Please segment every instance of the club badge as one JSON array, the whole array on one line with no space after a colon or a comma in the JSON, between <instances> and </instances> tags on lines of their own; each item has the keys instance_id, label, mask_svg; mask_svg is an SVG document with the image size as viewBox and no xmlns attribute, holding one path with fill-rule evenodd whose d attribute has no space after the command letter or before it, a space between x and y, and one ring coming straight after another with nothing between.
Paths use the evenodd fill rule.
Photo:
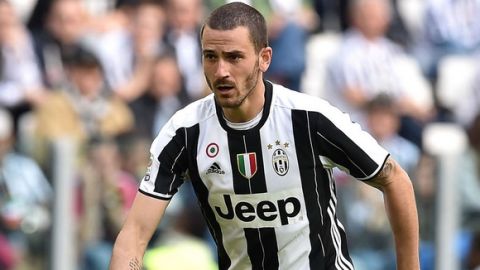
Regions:
<instances>
[{"instance_id":1,"label":"club badge","mask_svg":"<svg viewBox=\"0 0 480 270\"><path fill-rule=\"evenodd\" d=\"M275 172L280 176L284 176L288 173L289 167L289 160L286 151L283 149L286 149L291 145L287 142L283 143L283 144L278 140L276 140L274 144L268 144L267 147L268 150L273 150L272 159L272 165Z\"/></svg>"}]
</instances>

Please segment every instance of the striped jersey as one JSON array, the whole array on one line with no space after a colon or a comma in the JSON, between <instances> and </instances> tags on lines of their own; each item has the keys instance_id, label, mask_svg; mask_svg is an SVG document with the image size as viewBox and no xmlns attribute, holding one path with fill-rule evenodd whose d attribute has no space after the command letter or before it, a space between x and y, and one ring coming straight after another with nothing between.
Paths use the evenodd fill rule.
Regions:
<instances>
[{"instance_id":1,"label":"striped jersey","mask_svg":"<svg viewBox=\"0 0 480 270\"><path fill-rule=\"evenodd\" d=\"M176 113L162 129L151 146L152 163L140 185L139 191L149 196L164 200L170 200L185 179L190 179L210 231L218 246L219 269L294 269L299 270L316 269L354 269L348 253L344 229L336 214L335 184L332 175L333 168L338 167L360 180L370 179L380 171L389 154L370 135L364 131L345 114L321 99L287 89L281 86L265 81L265 103L261 119L257 125L247 130L232 129L225 121L221 108L215 101L213 94L191 104Z\"/></svg>"}]
</instances>

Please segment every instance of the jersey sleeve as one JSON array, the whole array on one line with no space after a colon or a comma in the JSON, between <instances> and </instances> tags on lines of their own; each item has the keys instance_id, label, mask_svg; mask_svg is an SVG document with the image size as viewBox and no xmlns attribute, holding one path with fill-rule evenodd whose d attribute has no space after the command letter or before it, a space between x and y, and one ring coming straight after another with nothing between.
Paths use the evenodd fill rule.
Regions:
<instances>
[{"instance_id":1,"label":"jersey sleeve","mask_svg":"<svg viewBox=\"0 0 480 270\"><path fill-rule=\"evenodd\" d=\"M188 167L188 163L186 145L186 128L175 128L170 120L155 139L151 146L150 153L151 154L150 161L147 171L140 184L139 191L144 194L156 198L166 200L170 200L184 181L184 177Z\"/></svg>"},{"instance_id":2,"label":"jersey sleeve","mask_svg":"<svg viewBox=\"0 0 480 270\"><path fill-rule=\"evenodd\" d=\"M389 155L389 153L382 147L378 143L370 134L363 130L358 123L352 122L348 114L344 113L327 103L325 103L317 121L317 127L315 131L319 144L321 154L320 158L325 166L334 166L339 168L356 178L360 180L368 180L376 176L383 166Z\"/></svg>"}]
</instances>

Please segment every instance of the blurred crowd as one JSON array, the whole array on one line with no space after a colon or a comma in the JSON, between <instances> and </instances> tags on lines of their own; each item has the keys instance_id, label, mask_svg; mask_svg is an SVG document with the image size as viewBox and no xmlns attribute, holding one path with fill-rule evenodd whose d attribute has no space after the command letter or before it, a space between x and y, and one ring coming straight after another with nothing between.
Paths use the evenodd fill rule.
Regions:
<instances>
[{"instance_id":1,"label":"blurred crowd","mask_svg":"<svg viewBox=\"0 0 480 270\"><path fill-rule=\"evenodd\" d=\"M67 137L75 146L75 176L72 194L77 270L107 269L114 240L131 205L149 162L149 147L152 140L166 122L179 108L210 93L203 76L199 32L203 20L210 10L228 1L213 0L0 0L0 270L50 269L54 256L51 251L56 186L54 180L52 143ZM458 126L468 138L469 145L462 153L456 181L462 200L461 233L458 237L458 252L464 270L480 270L480 15L480 0L288 0L244 0L264 13L267 19L274 56L266 78L295 90L324 98L348 113L377 139L408 172L415 186L421 225L421 269L435 269L435 221L440 212L436 208L436 193L438 186L438 161L424 146L424 130L432 123L448 123ZM337 181L341 220L345 223L352 255L357 269L380 270L395 269L393 244L380 193L338 171ZM189 186L185 184L172 203L166 218L151 242L144 260L145 269L156 269L159 260L170 269L216 269L215 248L204 224Z\"/></svg>"}]
</instances>

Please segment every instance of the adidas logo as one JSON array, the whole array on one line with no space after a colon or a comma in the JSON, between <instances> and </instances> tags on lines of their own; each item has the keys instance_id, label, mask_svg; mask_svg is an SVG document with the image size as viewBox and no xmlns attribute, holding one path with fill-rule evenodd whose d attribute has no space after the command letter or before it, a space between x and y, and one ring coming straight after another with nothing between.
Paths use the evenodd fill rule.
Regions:
<instances>
[{"instance_id":1,"label":"adidas logo","mask_svg":"<svg viewBox=\"0 0 480 270\"><path fill-rule=\"evenodd\" d=\"M214 162L207 171L206 173L207 175L212 173L221 174L225 174L225 171L222 170L219 165L215 162Z\"/></svg>"}]
</instances>

